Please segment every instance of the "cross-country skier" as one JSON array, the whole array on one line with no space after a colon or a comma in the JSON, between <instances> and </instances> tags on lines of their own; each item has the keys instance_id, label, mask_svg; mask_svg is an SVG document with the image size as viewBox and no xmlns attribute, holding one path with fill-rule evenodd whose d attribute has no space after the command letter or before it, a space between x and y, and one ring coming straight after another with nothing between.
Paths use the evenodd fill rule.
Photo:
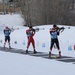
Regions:
<instances>
[{"instance_id":1,"label":"cross-country skier","mask_svg":"<svg viewBox=\"0 0 75 75\"><path fill-rule=\"evenodd\" d=\"M59 45L58 37L60 30L64 29L64 27L61 28L57 27L58 26L54 24L52 29L50 30L51 40L51 44L49 54L49 59L51 56L52 49L54 45L55 43L56 45L59 53L58 57L61 57L61 53Z\"/></svg>"},{"instance_id":2,"label":"cross-country skier","mask_svg":"<svg viewBox=\"0 0 75 75\"><path fill-rule=\"evenodd\" d=\"M5 41L4 42L4 48L5 46L7 41L8 41L9 47L10 48L11 48L10 43L10 35L11 31L8 27L7 25L4 30Z\"/></svg>"},{"instance_id":3,"label":"cross-country skier","mask_svg":"<svg viewBox=\"0 0 75 75\"><path fill-rule=\"evenodd\" d=\"M34 50L34 53L38 53L37 52L35 49L35 42L33 37L35 34L35 28L34 30L32 26L29 26L29 29L26 30L26 32L28 40L27 46L26 53L28 53L28 49L30 45L31 42Z\"/></svg>"}]
</instances>

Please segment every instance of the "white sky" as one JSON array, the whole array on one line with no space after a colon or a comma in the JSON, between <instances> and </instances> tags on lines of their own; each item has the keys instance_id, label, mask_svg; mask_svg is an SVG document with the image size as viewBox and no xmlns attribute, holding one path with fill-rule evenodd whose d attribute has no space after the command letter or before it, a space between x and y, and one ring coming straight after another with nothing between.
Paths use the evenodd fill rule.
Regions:
<instances>
[{"instance_id":1,"label":"white sky","mask_svg":"<svg viewBox=\"0 0 75 75\"><path fill-rule=\"evenodd\" d=\"M71 63L67 63L54 60L56 59L50 60L39 57L35 57L27 55L16 54L7 52L1 52L0 50L0 75L61 75L59 74L64 75L75 75L75 64ZM10 27L14 26L14 28L19 26L20 30L15 30L15 31L11 33L11 45L12 47L26 50L27 40L26 34L25 32L27 28L28 27L24 27L22 26L23 24L23 19L19 16L21 15L0 15L0 24L1 24L0 26L4 25L8 25ZM75 52L73 47L75 43L75 37L73 33L75 32L75 28L73 27L70 28L72 29L65 29L64 32L61 33L59 37L60 47L61 47L62 55L70 56L75 57ZM49 31L50 27L53 27L49 25L47 26L37 26L40 28L45 28L45 30L40 30L39 33L38 31L34 37L36 44L36 50L38 51L45 52L49 52L50 40L50 36ZM1 31L0 29L1 34L0 35L0 40L4 41L4 35L2 33L3 28ZM53 49L52 53L58 53L57 49ZM73 49L69 51L68 48L70 45L72 48ZM18 43L19 44L14 44L14 41L17 41ZM1 44L0 42L0 46L3 46L3 41ZM29 50L33 50L31 45ZM41 46L45 43L45 47ZM25 43L25 45L22 44ZM7 45L8 47L8 44Z\"/></svg>"}]
</instances>

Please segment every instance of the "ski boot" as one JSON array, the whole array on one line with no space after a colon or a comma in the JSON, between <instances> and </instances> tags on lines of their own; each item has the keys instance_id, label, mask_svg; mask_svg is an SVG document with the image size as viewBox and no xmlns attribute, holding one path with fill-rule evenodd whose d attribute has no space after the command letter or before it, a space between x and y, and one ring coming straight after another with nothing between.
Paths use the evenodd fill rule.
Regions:
<instances>
[{"instance_id":1,"label":"ski boot","mask_svg":"<svg viewBox=\"0 0 75 75\"><path fill-rule=\"evenodd\" d=\"M61 51L60 51L58 56L57 57L57 58L61 58Z\"/></svg>"},{"instance_id":2,"label":"ski boot","mask_svg":"<svg viewBox=\"0 0 75 75\"><path fill-rule=\"evenodd\" d=\"M28 54L28 50L26 50L26 54Z\"/></svg>"},{"instance_id":3,"label":"ski boot","mask_svg":"<svg viewBox=\"0 0 75 75\"><path fill-rule=\"evenodd\" d=\"M9 44L9 49L11 49L11 46Z\"/></svg>"},{"instance_id":4,"label":"ski boot","mask_svg":"<svg viewBox=\"0 0 75 75\"><path fill-rule=\"evenodd\" d=\"M59 53L59 57L61 57L61 50Z\"/></svg>"},{"instance_id":5,"label":"ski boot","mask_svg":"<svg viewBox=\"0 0 75 75\"><path fill-rule=\"evenodd\" d=\"M4 48L5 50L5 45L3 46Z\"/></svg>"},{"instance_id":6,"label":"ski boot","mask_svg":"<svg viewBox=\"0 0 75 75\"><path fill-rule=\"evenodd\" d=\"M51 58L51 52L49 52L49 58Z\"/></svg>"},{"instance_id":7,"label":"ski boot","mask_svg":"<svg viewBox=\"0 0 75 75\"><path fill-rule=\"evenodd\" d=\"M38 53L37 52L34 48L34 54Z\"/></svg>"}]
</instances>

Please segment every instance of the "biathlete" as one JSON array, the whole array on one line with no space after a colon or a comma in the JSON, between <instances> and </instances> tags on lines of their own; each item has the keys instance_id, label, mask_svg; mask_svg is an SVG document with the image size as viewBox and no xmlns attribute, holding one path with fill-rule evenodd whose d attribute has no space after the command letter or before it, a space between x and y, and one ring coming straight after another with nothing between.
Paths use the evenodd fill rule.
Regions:
<instances>
[{"instance_id":1,"label":"biathlete","mask_svg":"<svg viewBox=\"0 0 75 75\"><path fill-rule=\"evenodd\" d=\"M35 28L34 30L32 26L29 26L29 29L26 30L26 32L28 40L27 46L26 53L28 53L28 49L30 45L30 43L32 43L33 49L34 51L32 52L37 53L37 51L35 49L35 42L33 37L35 34Z\"/></svg>"},{"instance_id":2,"label":"biathlete","mask_svg":"<svg viewBox=\"0 0 75 75\"><path fill-rule=\"evenodd\" d=\"M4 48L5 46L7 41L8 41L9 47L10 48L11 48L10 43L10 37L11 31L8 27L7 25L4 30L3 30L5 38L4 44Z\"/></svg>"},{"instance_id":3,"label":"biathlete","mask_svg":"<svg viewBox=\"0 0 75 75\"><path fill-rule=\"evenodd\" d=\"M59 46L59 42L58 37L60 30L63 30L64 28L65 27L60 28L56 26L58 25L53 25L53 27L50 31L51 38L51 42L49 54L49 59L51 56L52 49L55 43L59 53L60 54L56 57L61 57L61 51Z\"/></svg>"}]
</instances>

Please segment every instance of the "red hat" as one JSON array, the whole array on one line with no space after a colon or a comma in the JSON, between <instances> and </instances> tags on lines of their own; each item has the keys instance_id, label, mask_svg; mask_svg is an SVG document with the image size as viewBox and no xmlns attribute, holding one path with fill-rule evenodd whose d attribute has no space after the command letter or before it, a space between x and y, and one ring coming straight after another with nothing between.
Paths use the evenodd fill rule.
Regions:
<instances>
[{"instance_id":1,"label":"red hat","mask_svg":"<svg viewBox=\"0 0 75 75\"><path fill-rule=\"evenodd\" d=\"M8 26L6 26L5 29L8 29Z\"/></svg>"}]
</instances>

